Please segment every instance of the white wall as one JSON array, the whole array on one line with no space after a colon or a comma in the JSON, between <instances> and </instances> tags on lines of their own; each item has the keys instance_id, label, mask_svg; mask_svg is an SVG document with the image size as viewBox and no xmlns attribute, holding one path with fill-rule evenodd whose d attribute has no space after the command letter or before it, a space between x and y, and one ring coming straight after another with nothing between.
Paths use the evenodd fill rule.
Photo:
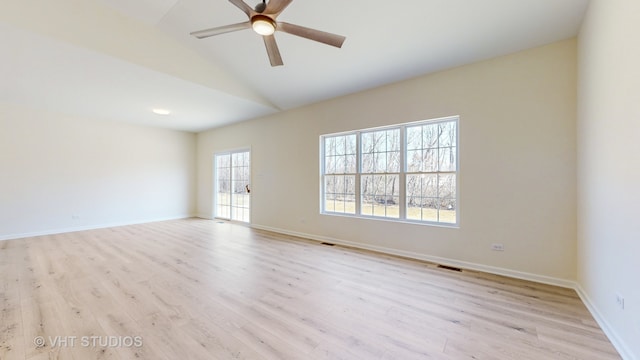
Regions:
<instances>
[{"instance_id":1,"label":"white wall","mask_svg":"<svg viewBox=\"0 0 640 360\"><path fill-rule=\"evenodd\" d=\"M0 239L32 234L63 231L75 229L189 216L195 211L195 163L196 153L195 134L80 118L0 104Z\"/></svg>"},{"instance_id":2,"label":"white wall","mask_svg":"<svg viewBox=\"0 0 640 360\"><path fill-rule=\"evenodd\" d=\"M640 209L640 2L636 0L592 0L579 36L578 165L578 279L587 300L618 347L627 359L640 359L640 220ZM624 297L624 310L619 308L616 301L616 293Z\"/></svg>"},{"instance_id":3,"label":"white wall","mask_svg":"<svg viewBox=\"0 0 640 360\"><path fill-rule=\"evenodd\" d=\"M212 156L215 151L251 146L253 166L252 216L254 226L308 235L317 238L331 238L361 246L430 259L445 258L450 263L570 285L576 277L575 144L576 92L576 41L568 40L539 48L418 78L267 117L198 134L198 213L205 218L212 215ZM460 114L460 204L461 220L459 229L319 215L319 136L328 133L441 117ZM504 243L506 252L491 252L490 243Z\"/></svg>"}]
</instances>

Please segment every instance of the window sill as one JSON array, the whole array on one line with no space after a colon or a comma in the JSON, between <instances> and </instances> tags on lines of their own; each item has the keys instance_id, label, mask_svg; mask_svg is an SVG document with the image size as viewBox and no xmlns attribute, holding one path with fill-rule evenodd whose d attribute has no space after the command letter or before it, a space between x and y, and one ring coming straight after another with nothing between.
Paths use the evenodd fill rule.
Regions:
<instances>
[{"instance_id":1,"label":"window sill","mask_svg":"<svg viewBox=\"0 0 640 360\"><path fill-rule=\"evenodd\" d=\"M404 224L435 227L458 229L460 228L459 222L455 223L428 222L426 221L414 221L406 219L388 218L382 217L361 215L344 213L328 212L320 212L320 215L340 217L356 219L365 220L370 220Z\"/></svg>"}]
</instances>

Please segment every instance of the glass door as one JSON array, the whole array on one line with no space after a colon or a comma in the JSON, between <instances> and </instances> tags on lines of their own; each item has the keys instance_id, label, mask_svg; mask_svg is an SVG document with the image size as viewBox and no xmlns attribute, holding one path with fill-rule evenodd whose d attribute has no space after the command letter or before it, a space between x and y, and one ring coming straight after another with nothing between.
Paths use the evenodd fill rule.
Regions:
<instances>
[{"instance_id":1,"label":"glass door","mask_svg":"<svg viewBox=\"0 0 640 360\"><path fill-rule=\"evenodd\" d=\"M230 220L245 222L250 223L250 152L246 150L215 154L215 217Z\"/></svg>"}]
</instances>

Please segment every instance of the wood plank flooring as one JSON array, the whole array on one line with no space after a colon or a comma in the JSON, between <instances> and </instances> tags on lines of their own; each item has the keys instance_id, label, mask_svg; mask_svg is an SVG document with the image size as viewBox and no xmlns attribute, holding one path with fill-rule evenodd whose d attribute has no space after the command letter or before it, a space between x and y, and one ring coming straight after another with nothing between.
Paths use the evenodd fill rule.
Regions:
<instances>
[{"instance_id":1,"label":"wood plank flooring","mask_svg":"<svg viewBox=\"0 0 640 360\"><path fill-rule=\"evenodd\" d=\"M189 219L37 237L0 242L0 359L168 359L578 359L616 359L620 358L573 290L470 271L457 272L438 268L433 264L309 241L216 221ZM141 347L131 343L138 338Z\"/></svg>"}]
</instances>

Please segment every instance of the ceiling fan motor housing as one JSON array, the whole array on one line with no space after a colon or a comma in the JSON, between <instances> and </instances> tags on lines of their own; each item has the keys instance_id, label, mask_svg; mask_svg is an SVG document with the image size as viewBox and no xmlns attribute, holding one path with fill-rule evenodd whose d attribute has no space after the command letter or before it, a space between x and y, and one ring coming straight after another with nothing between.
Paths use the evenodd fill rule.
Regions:
<instances>
[{"instance_id":1,"label":"ceiling fan motor housing","mask_svg":"<svg viewBox=\"0 0 640 360\"><path fill-rule=\"evenodd\" d=\"M255 7L255 11L259 13L263 13L265 11L266 7L266 3L264 2L260 3L258 3Z\"/></svg>"}]
</instances>

